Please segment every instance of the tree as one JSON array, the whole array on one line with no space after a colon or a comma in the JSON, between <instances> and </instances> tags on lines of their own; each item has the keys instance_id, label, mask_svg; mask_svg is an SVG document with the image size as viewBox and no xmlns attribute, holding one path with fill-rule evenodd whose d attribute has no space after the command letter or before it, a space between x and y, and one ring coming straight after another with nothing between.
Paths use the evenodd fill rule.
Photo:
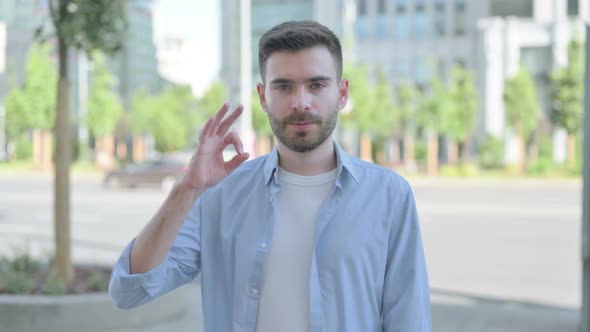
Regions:
<instances>
[{"instance_id":1,"label":"tree","mask_svg":"<svg viewBox=\"0 0 590 332\"><path fill-rule=\"evenodd\" d=\"M49 46L45 44L34 43L31 49L26 68L26 77L23 87L12 89L6 100L8 131L9 139L18 139L26 130L34 129L33 137L36 163L45 168L50 167L52 154L51 147L51 136L50 131L53 127L55 118L55 108L56 98L54 88L57 78L55 67L51 60Z\"/></svg>"},{"instance_id":2,"label":"tree","mask_svg":"<svg viewBox=\"0 0 590 332\"><path fill-rule=\"evenodd\" d=\"M253 128L256 134L257 138L257 154L260 155L267 153L271 150L271 141L273 136L273 132L270 126L267 114L264 111L260 103L258 94L255 89L252 94L252 103L251 107L252 111L252 120Z\"/></svg>"},{"instance_id":3,"label":"tree","mask_svg":"<svg viewBox=\"0 0 590 332\"><path fill-rule=\"evenodd\" d=\"M469 70L461 67L457 67L453 69L449 90L452 100L452 110L449 110L448 115L443 118L442 129L450 137L449 152L449 162L452 163L456 161L457 155L461 156L461 162L465 159L467 142L470 138L475 127L479 105L478 97L472 74ZM457 143L460 143L460 147L457 147Z\"/></svg>"},{"instance_id":4,"label":"tree","mask_svg":"<svg viewBox=\"0 0 590 332\"><path fill-rule=\"evenodd\" d=\"M449 115L454 108L451 94L440 80L434 79L431 85L430 95L426 97L417 110L416 120L419 125L426 130L428 142L427 147L427 173L430 175L436 175L438 170L438 135L441 130L443 119Z\"/></svg>"},{"instance_id":5,"label":"tree","mask_svg":"<svg viewBox=\"0 0 590 332\"><path fill-rule=\"evenodd\" d=\"M377 81L373 91L375 103L372 106L372 112L370 112L368 116L372 118L370 131L375 138L378 153L375 157L377 161L383 164L385 159L382 157L383 147L386 139L391 137L395 124L400 122L401 116L394 102L392 93L392 89L383 72L379 70L377 77Z\"/></svg>"},{"instance_id":6,"label":"tree","mask_svg":"<svg viewBox=\"0 0 590 332\"><path fill-rule=\"evenodd\" d=\"M371 139L368 131L371 126L371 120L369 114L372 110L374 101L368 80L368 69L364 66L349 66L343 75L348 78L350 82L349 100L351 104L350 113L346 114L343 123L348 126L353 126L357 128L361 135L361 148L360 155L363 160L371 161Z\"/></svg>"},{"instance_id":7,"label":"tree","mask_svg":"<svg viewBox=\"0 0 590 332\"><path fill-rule=\"evenodd\" d=\"M87 118L89 131L97 140L97 163L102 167L108 168L112 167L113 159L113 153L112 149L114 144L113 133L117 125L123 114L123 106L116 92L116 81L113 75L109 72L104 63L104 58L102 54L95 52L92 58L94 62L94 80L89 94L88 103L88 113Z\"/></svg>"},{"instance_id":8,"label":"tree","mask_svg":"<svg viewBox=\"0 0 590 332\"><path fill-rule=\"evenodd\" d=\"M56 137L56 152L54 194L54 210L56 269L58 279L66 284L70 283L73 278L73 270L71 262L70 243L70 199L69 195L70 179L69 174L71 155L69 112L68 51L71 48L84 51L90 55L93 51L100 50L110 54L119 50L122 45L123 36L126 28L126 2L122 0L97 1L89 0L50 0L49 5L53 29L57 38L58 60L57 110L55 123ZM37 37L41 36L43 32L41 28L37 30Z\"/></svg>"},{"instance_id":9,"label":"tree","mask_svg":"<svg viewBox=\"0 0 590 332\"><path fill-rule=\"evenodd\" d=\"M568 146L567 153L568 163L571 167L575 162L575 136L581 129L583 121L582 122L584 91L584 53L583 44L579 39L573 38L568 45L568 65L555 71L551 77L553 88L552 98L553 100L552 119L555 124L565 129L568 134Z\"/></svg>"},{"instance_id":10,"label":"tree","mask_svg":"<svg viewBox=\"0 0 590 332\"><path fill-rule=\"evenodd\" d=\"M187 86L175 86L165 90L157 99L155 103L156 107L152 112L153 116L153 122L151 128L151 132L155 139L155 147L158 152L171 152L185 147L188 145L195 130L200 125L197 123L200 116L197 116L197 102L192 95L191 89ZM207 111L206 107L200 110Z\"/></svg>"},{"instance_id":11,"label":"tree","mask_svg":"<svg viewBox=\"0 0 590 332\"><path fill-rule=\"evenodd\" d=\"M417 101L418 91L412 86L407 84L403 84L398 87L397 95L398 105L400 111L401 121L403 125L402 134L404 138L404 163L407 167L412 168L415 166L414 151L415 121L415 115L417 108Z\"/></svg>"},{"instance_id":12,"label":"tree","mask_svg":"<svg viewBox=\"0 0 590 332\"><path fill-rule=\"evenodd\" d=\"M535 127L537 126L540 113L540 107L537 98L535 86L533 79L527 69L521 65L516 75L512 78L506 80L504 90L504 100L506 116L508 126L514 130L518 140L520 154L518 163L520 170L524 171L526 168L527 154L526 143Z\"/></svg>"},{"instance_id":13,"label":"tree","mask_svg":"<svg viewBox=\"0 0 590 332\"><path fill-rule=\"evenodd\" d=\"M222 82L215 82L209 87L202 97L198 99L198 113L199 115L197 124L195 124L199 129L205 124L209 117L215 114L223 104L226 101L227 95L225 87Z\"/></svg>"}]
</instances>

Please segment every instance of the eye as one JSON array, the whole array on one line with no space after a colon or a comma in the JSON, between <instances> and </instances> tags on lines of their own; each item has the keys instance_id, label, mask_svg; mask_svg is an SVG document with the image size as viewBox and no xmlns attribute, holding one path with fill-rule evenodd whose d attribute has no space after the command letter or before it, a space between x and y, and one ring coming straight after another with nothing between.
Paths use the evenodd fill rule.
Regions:
<instances>
[{"instance_id":1,"label":"eye","mask_svg":"<svg viewBox=\"0 0 590 332\"><path fill-rule=\"evenodd\" d=\"M285 84L281 85L279 85L275 86L275 89L281 91L286 91L290 89L290 86Z\"/></svg>"},{"instance_id":2,"label":"eye","mask_svg":"<svg viewBox=\"0 0 590 332\"><path fill-rule=\"evenodd\" d=\"M320 83L313 83L312 85L311 83L311 88L314 89L320 89L326 86L324 85L326 84Z\"/></svg>"}]
</instances>

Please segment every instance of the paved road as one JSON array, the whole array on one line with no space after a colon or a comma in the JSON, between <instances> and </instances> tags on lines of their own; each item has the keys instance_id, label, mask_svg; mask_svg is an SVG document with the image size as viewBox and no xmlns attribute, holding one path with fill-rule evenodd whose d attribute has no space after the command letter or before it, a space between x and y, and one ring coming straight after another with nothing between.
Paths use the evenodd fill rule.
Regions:
<instances>
[{"instance_id":1,"label":"paved road","mask_svg":"<svg viewBox=\"0 0 590 332\"><path fill-rule=\"evenodd\" d=\"M541 326L556 331L574 331L580 303L580 279L581 181L540 181L411 179L419 209L433 295L435 331L509 331L500 322L510 322L516 328L510 331L543 331L535 326ZM164 198L164 194L156 189L140 189L104 190L97 177L75 177L73 181L72 204L74 259L81 261L113 262L125 244L136 234L155 211ZM7 252L14 246L28 246L35 255L42 255L52 250L52 199L51 178L43 175L12 175L0 174L0 252ZM518 328L518 320L525 324Z\"/></svg>"}]
</instances>

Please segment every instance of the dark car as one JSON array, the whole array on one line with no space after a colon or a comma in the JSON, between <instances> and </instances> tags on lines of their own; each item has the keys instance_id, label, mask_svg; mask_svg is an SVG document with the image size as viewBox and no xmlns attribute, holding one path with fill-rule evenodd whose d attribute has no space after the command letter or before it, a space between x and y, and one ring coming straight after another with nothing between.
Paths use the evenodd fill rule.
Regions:
<instances>
[{"instance_id":1,"label":"dark car","mask_svg":"<svg viewBox=\"0 0 590 332\"><path fill-rule=\"evenodd\" d=\"M106 187L112 188L119 187L158 186L164 191L169 191L177 180L181 177L186 168L186 164L176 160L158 159L137 163L130 163L120 169L111 171L106 174L103 182Z\"/></svg>"}]
</instances>

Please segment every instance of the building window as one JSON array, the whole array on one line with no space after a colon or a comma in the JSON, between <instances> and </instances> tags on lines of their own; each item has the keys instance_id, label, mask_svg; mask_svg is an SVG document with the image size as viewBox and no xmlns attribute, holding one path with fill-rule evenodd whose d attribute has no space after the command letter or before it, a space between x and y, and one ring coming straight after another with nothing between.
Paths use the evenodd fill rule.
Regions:
<instances>
[{"instance_id":1,"label":"building window","mask_svg":"<svg viewBox=\"0 0 590 332\"><path fill-rule=\"evenodd\" d=\"M396 6L396 10L398 13L402 13L406 11L407 4L407 0L395 0Z\"/></svg>"},{"instance_id":2,"label":"building window","mask_svg":"<svg viewBox=\"0 0 590 332\"><path fill-rule=\"evenodd\" d=\"M533 17L533 0L492 0L490 6L490 11L492 16L499 16L503 17L510 16L525 17L529 18ZM568 0L568 4L572 1Z\"/></svg>"},{"instance_id":3,"label":"building window","mask_svg":"<svg viewBox=\"0 0 590 332\"><path fill-rule=\"evenodd\" d=\"M420 83L425 83L427 82L429 78L428 71L428 63L426 59L424 58L418 58L416 59L415 68L415 74L414 76L415 82Z\"/></svg>"},{"instance_id":4,"label":"building window","mask_svg":"<svg viewBox=\"0 0 590 332\"><path fill-rule=\"evenodd\" d=\"M465 0L455 0L454 17L455 29L454 29L456 37L457 36L461 36L465 35L466 29L466 7Z\"/></svg>"},{"instance_id":5,"label":"building window","mask_svg":"<svg viewBox=\"0 0 590 332\"><path fill-rule=\"evenodd\" d=\"M445 10L447 0L434 0L434 6L436 11L439 12L444 12Z\"/></svg>"},{"instance_id":6,"label":"building window","mask_svg":"<svg viewBox=\"0 0 590 332\"><path fill-rule=\"evenodd\" d=\"M377 15L376 28L376 38L381 41L386 40L389 38L389 17L388 17L384 15L379 15L378 17Z\"/></svg>"},{"instance_id":7,"label":"building window","mask_svg":"<svg viewBox=\"0 0 590 332\"><path fill-rule=\"evenodd\" d=\"M429 22L427 14L423 12L416 12L414 16L414 35L416 39L424 39L428 38L429 34L429 26L430 22Z\"/></svg>"},{"instance_id":8,"label":"building window","mask_svg":"<svg viewBox=\"0 0 590 332\"><path fill-rule=\"evenodd\" d=\"M568 0L567 5L567 10L568 16L579 16L579 1L581 0Z\"/></svg>"},{"instance_id":9,"label":"building window","mask_svg":"<svg viewBox=\"0 0 590 332\"><path fill-rule=\"evenodd\" d=\"M387 13L386 0L378 0L378 14L385 15Z\"/></svg>"},{"instance_id":10,"label":"building window","mask_svg":"<svg viewBox=\"0 0 590 332\"><path fill-rule=\"evenodd\" d=\"M410 70L410 65L408 61L401 59L399 59L394 62L393 67L393 75L395 80L405 80L409 78Z\"/></svg>"},{"instance_id":11,"label":"building window","mask_svg":"<svg viewBox=\"0 0 590 332\"><path fill-rule=\"evenodd\" d=\"M358 0L357 3L357 12L358 16L363 16L367 15L367 0Z\"/></svg>"},{"instance_id":12,"label":"building window","mask_svg":"<svg viewBox=\"0 0 590 332\"><path fill-rule=\"evenodd\" d=\"M407 14L399 13L395 16L394 21L394 36L396 40L404 40L408 39L409 35L409 23Z\"/></svg>"},{"instance_id":13,"label":"building window","mask_svg":"<svg viewBox=\"0 0 590 332\"><path fill-rule=\"evenodd\" d=\"M423 0L415 0L415 4L414 2L415 7L415 11L418 12L424 12L425 10L426 5L425 2L427 1Z\"/></svg>"},{"instance_id":14,"label":"building window","mask_svg":"<svg viewBox=\"0 0 590 332\"><path fill-rule=\"evenodd\" d=\"M363 17L358 17L356 21L356 32L357 40L362 42L367 40L369 37L369 21L367 16L361 16Z\"/></svg>"},{"instance_id":15,"label":"building window","mask_svg":"<svg viewBox=\"0 0 590 332\"><path fill-rule=\"evenodd\" d=\"M446 33L446 24L447 22L444 13L435 13L433 23L436 36L440 37L444 37Z\"/></svg>"}]
</instances>

